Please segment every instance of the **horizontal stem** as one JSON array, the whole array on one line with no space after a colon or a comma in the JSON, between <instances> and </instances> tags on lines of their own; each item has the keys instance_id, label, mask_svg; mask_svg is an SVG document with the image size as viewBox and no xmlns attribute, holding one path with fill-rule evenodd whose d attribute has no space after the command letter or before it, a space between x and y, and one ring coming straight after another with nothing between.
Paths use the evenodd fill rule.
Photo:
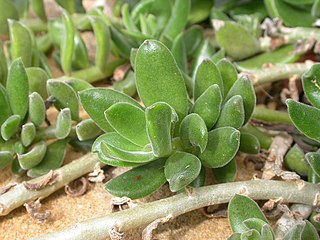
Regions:
<instances>
[{"instance_id":1,"label":"horizontal stem","mask_svg":"<svg viewBox=\"0 0 320 240\"><path fill-rule=\"evenodd\" d=\"M298 41L312 39L316 40L320 40L320 29L316 28L299 27L291 28L283 27L279 30L281 31L280 36L284 39L286 43L295 43Z\"/></svg>"},{"instance_id":2,"label":"horizontal stem","mask_svg":"<svg viewBox=\"0 0 320 240\"><path fill-rule=\"evenodd\" d=\"M282 197L285 202L302 203L310 205L314 205L315 200L319 193L320 189L319 185L312 184L305 182L300 182L290 181L290 182L266 180L250 180L252 181L235 182L202 187L194 190L190 195L183 193L167 198L153 202L144 204L122 211L91 219L81 222L70 228L54 233L49 234L34 238L34 240L67 239L75 239L79 240L92 239L104 239L109 236L109 231L115 228L121 232L127 231L131 229L137 229L138 227L145 226L158 219L170 216L176 217L190 211L203 207L215 204L228 203L233 195L245 191L252 198L258 200L267 200Z\"/></svg>"},{"instance_id":3,"label":"horizontal stem","mask_svg":"<svg viewBox=\"0 0 320 240\"><path fill-rule=\"evenodd\" d=\"M57 190L61 188L70 182L94 170L95 165L100 161L96 155L97 154L89 153L82 157L54 171L58 174L56 181L51 185L35 191L26 189L23 183L19 184L14 187L9 191L0 196L0 216L9 214L13 210L21 206L25 203L41 198L42 199L48 196ZM47 176L42 176L28 181L28 183L36 183L40 181Z\"/></svg>"},{"instance_id":4,"label":"horizontal stem","mask_svg":"<svg viewBox=\"0 0 320 240\"><path fill-rule=\"evenodd\" d=\"M287 112L280 111L264 108L266 107L259 107L257 106L254 111L252 117L253 118L264 122L271 123L282 123L290 125L294 125L293 124Z\"/></svg>"},{"instance_id":5,"label":"horizontal stem","mask_svg":"<svg viewBox=\"0 0 320 240\"><path fill-rule=\"evenodd\" d=\"M244 72L242 73L247 74L252 78L254 85L259 85L276 81L290 78L294 75L301 77L302 74L309 70L314 63L311 61L307 61L303 63L281 64L273 65L273 66L260 69L261 70L256 70L248 72Z\"/></svg>"},{"instance_id":6,"label":"horizontal stem","mask_svg":"<svg viewBox=\"0 0 320 240\"><path fill-rule=\"evenodd\" d=\"M56 133L55 135L56 129L56 128L52 126L51 126L44 128L38 131L37 133L34 141L45 140L56 139ZM69 134L68 137L76 137L76 127L74 126L73 125Z\"/></svg>"}]
</instances>

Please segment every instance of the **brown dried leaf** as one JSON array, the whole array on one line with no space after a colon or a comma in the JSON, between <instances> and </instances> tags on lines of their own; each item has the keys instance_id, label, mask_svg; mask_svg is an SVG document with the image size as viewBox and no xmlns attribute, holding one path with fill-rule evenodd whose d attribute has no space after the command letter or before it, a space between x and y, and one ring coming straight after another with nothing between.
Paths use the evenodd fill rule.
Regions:
<instances>
[{"instance_id":1,"label":"brown dried leaf","mask_svg":"<svg viewBox=\"0 0 320 240\"><path fill-rule=\"evenodd\" d=\"M19 183L14 182L12 183L10 183L1 188L0 189L0 195L1 195L7 192L13 187L17 185Z\"/></svg>"},{"instance_id":2,"label":"brown dried leaf","mask_svg":"<svg viewBox=\"0 0 320 240\"><path fill-rule=\"evenodd\" d=\"M32 218L36 220L40 223L42 223L48 219L51 215L51 212L47 210L44 213L40 212L41 208L41 204L39 199L34 202L26 203L23 205L25 206L27 211L31 216Z\"/></svg>"},{"instance_id":3,"label":"brown dried leaf","mask_svg":"<svg viewBox=\"0 0 320 240\"><path fill-rule=\"evenodd\" d=\"M29 190L35 191L40 189L48 185L50 186L54 184L57 180L57 177L60 175L52 170L49 170L51 171L41 178L38 182L23 182L24 187Z\"/></svg>"},{"instance_id":4,"label":"brown dried leaf","mask_svg":"<svg viewBox=\"0 0 320 240\"><path fill-rule=\"evenodd\" d=\"M69 183L69 184L65 186L65 191L68 196L73 197L78 197L82 195L87 191L88 185L88 181L85 177L81 177L80 179L73 181L75 182ZM79 182L81 186L80 188L76 186ZM70 186L73 185L73 187Z\"/></svg>"},{"instance_id":5,"label":"brown dried leaf","mask_svg":"<svg viewBox=\"0 0 320 240\"><path fill-rule=\"evenodd\" d=\"M168 216L163 218L157 219L151 223L143 230L142 235L142 239L145 240L151 240L153 239L153 235L152 232L157 228L159 224L162 224L167 222L173 218L173 216L172 215L168 215Z\"/></svg>"}]
</instances>

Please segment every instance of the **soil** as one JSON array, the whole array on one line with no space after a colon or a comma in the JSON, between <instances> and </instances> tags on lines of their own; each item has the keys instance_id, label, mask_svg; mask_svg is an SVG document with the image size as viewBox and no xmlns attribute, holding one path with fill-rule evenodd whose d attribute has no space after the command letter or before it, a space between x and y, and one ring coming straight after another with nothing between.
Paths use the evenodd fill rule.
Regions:
<instances>
[{"instance_id":1,"label":"soil","mask_svg":"<svg viewBox=\"0 0 320 240\"><path fill-rule=\"evenodd\" d=\"M73 198L66 195L63 188L42 201L42 211L49 210L52 215L43 223L39 223L32 218L27 212L25 208L21 207L15 210L8 215L0 218L0 239L12 239L21 240L60 230L73 225L81 221L103 215L111 212L110 201L113 196L104 191L104 183L90 183L88 191L82 196ZM177 239L181 240L186 239L200 240L213 239L225 239L230 236L231 232L227 218L208 218L202 214L202 210L197 210L178 217L160 226L155 231L155 238L173 240ZM252 179L254 174L260 174L254 168L253 164L244 161L245 155L241 155L237 157L238 165L238 172L237 181ZM16 176L12 174L10 168L0 170L0 188L10 182L20 182L26 179L25 177ZM171 194L166 184L158 191L145 199L139 200L139 202L149 202L172 195ZM135 240L141 238L141 233L143 228L133 230L125 234L125 239ZM69 146L65 162L69 162L84 154L76 151ZM113 177L128 169L118 168L108 168L106 172L109 177ZM88 9L94 1L83 1ZM99 82L96 86L108 86L108 82ZM54 69L55 76L61 75L58 69ZM50 13L54 15L52 8ZM55 115L53 110L51 117Z\"/></svg>"}]
</instances>

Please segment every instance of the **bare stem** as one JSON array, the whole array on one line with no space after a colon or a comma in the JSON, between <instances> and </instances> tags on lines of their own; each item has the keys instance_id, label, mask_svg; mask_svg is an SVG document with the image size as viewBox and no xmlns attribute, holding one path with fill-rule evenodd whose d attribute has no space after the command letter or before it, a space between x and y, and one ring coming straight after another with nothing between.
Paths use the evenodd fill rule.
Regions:
<instances>
[{"instance_id":1,"label":"bare stem","mask_svg":"<svg viewBox=\"0 0 320 240\"><path fill-rule=\"evenodd\" d=\"M292 181L288 182L268 180L250 180L252 181L234 182L203 187L194 190L191 195L183 193L164 199L149 203L144 204L119 212L108 214L104 216L87 220L59 232L49 234L34 238L34 240L67 239L69 240L74 239L80 240L91 239L104 239L109 236L110 230L115 229L121 232L147 225L156 220L170 216L176 217L190 211L215 204L227 203L235 193L239 193L245 190L249 197L258 200L267 200L281 197L285 202L302 203L309 205L319 204L317 198L320 190L320 186L306 182L301 186L301 182Z\"/></svg>"},{"instance_id":2,"label":"bare stem","mask_svg":"<svg viewBox=\"0 0 320 240\"><path fill-rule=\"evenodd\" d=\"M257 106L254 111L253 114L252 118L265 122L270 123L282 123L290 125L294 125L293 124L287 112L280 111L264 108L266 107L261 107Z\"/></svg>"},{"instance_id":3,"label":"bare stem","mask_svg":"<svg viewBox=\"0 0 320 240\"><path fill-rule=\"evenodd\" d=\"M61 188L70 182L94 170L95 166L100 161L96 155L97 154L89 153L82 157L54 171L57 176L56 181L51 185L38 190L30 190L26 189L23 183L19 184L14 187L9 191L0 196L0 216L9 214L13 210L21 206L25 203L41 198L42 199L48 196L57 190ZM42 181L46 176L42 176L29 181L26 183L34 184Z\"/></svg>"},{"instance_id":4,"label":"bare stem","mask_svg":"<svg viewBox=\"0 0 320 240\"><path fill-rule=\"evenodd\" d=\"M248 74L251 78L253 81L254 85L259 85L276 81L290 78L294 75L301 77L301 75L309 70L314 63L311 61L307 61L303 63L281 64L273 65L273 66L260 69L261 70L256 70L248 72L243 72L244 74Z\"/></svg>"}]
</instances>

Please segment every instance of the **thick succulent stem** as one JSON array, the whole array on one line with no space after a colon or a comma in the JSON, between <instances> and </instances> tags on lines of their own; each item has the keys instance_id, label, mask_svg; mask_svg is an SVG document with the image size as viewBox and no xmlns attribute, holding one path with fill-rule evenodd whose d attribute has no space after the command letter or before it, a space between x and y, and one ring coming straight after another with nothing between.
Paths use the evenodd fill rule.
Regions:
<instances>
[{"instance_id":1,"label":"thick succulent stem","mask_svg":"<svg viewBox=\"0 0 320 240\"><path fill-rule=\"evenodd\" d=\"M267 200L281 197L285 202L302 203L310 205L318 205L318 197L320 189L320 185L311 184L306 182L296 181L285 182L283 181L261 180L252 180L250 181L237 182L208 186L194 189L191 194L182 193L168 198L145 204L139 205L130 209L110 214L100 217L91 219L80 223L70 228L54 233L34 238L38 240L45 239L75 239L79 240L84 239L104 239L110 235L110 232L122 232L137 228L141 226L145 226L158 219L170 216L176 217L190 211L203 207L215 204L227 203L235 193L245 193L250 197L257 200Z\"/></svg>"},{"instance_id":2,"label":"thick succulent stem","mask_svg":"<svg viewBox=\"0 0 320 240\"><path fill-rule=\"evenodd\" d=\"M311 61L307 61L303 63L281 64L279 64L253 71L247 72L242 72L245 74L249 75L253 81L254 85L259 85L267 83L274 82L280 80L287 79L295 75L299 77L304 73L307 72L314 63Z\"/></svg>"},{"instance_id":3,"label":"thick succulent stem","mask_svg":"<svg viewBox=\"0 0 320 240\"><path fill-rule=\"evenodd\" d=\"M5 215L9 213L13 210L21 206L25 203L41 198L42 199L48 196L57 190L61 188L70 182L94 170L95 165L100 162L96 154L88 153L82 157L54 171L55 175L57 176L54 183L43 188L36 190L29 190L26 188L24 183L19 184L14 187L9 191L0 196L0 216ZM41 182L46 176L42 176L29 181L27 183L33 184Z\"/></svg>"},{"instance_id":4,"label":"thick succulent stem","mask_svg":"<svg viewBox=\"0 0 320 240\"><path fill-rule=\"evenodd\" d=\"M263 107L259 107L257 106L254 111L252 118L259 120L263 122L272 123L281 123L290 125L294 125L293 124L287 112L280 111L269 109Z\"/></svg>"}]
</instances>

